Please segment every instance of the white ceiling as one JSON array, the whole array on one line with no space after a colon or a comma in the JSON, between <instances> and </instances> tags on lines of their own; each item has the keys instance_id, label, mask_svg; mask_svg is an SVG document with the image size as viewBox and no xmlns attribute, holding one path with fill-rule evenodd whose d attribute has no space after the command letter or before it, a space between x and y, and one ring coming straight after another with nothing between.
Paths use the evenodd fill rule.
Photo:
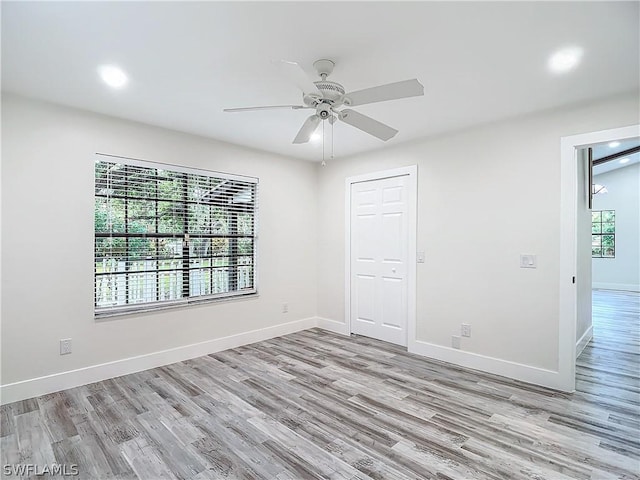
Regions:
<instances>
[{"instance_id":1,"label":"white ceiling","mask_svg":"<svg viewBox=\"0 0 640 480\"><path fill-rule=\"evenodd\" d=\"M387 144L345 124L335 125L335 154L344 156L517 115L637 90L640 82L639 2L351 2L224 2L3 2L2 7L2 86L4 90L119 117L201 135L308 160L321 160L320 144L292 145L291 141L309 112L284 110L234 114L221 112L226 107L301 103L301 95L295 86L284 81L270 61L283 59L297 61L313 76L312 62L322 57L337 62L331 79L343 84L348 91L417 77L425 87L425 96L362 106L355 108L401 131ZM559 76L548 72L547 59L555 50L569 45L584 48L583 61L573 72ZM98 65L115 62L129 73L130 85L119 91L109 90L97 77Z\"/></svg>"}]
</instances>

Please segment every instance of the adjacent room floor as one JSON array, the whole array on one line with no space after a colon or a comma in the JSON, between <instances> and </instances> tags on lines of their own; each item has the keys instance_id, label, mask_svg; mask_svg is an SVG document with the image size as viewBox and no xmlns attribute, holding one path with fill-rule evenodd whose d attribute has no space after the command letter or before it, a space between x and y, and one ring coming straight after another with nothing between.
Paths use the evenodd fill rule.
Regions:
<instances>
[{"instance_id":1,"label":"adjacent room floor","mask_svg":"<svg viewBox=\"0 0 640 480\"><path fill-rule=\"evenodd\" d=\"M7 465L77 465L80 478L281 479L330 478L334 479L499 478L520 479L607 478L640 478L640 398L639 295L634 293L594 291L594 338L578 361L576 394L565 394L409 355L401 348L363 337L350 338L315 329L171 365L7 405L1 408L1 437L3 475Z\"/></svg>"}]
</instances>

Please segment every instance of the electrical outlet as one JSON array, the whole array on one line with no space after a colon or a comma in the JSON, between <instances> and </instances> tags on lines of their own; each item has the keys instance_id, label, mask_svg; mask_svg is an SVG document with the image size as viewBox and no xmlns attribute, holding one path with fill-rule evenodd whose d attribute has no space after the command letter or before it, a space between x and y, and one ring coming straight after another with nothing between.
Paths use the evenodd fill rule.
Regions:
<instances>
[{"instance_id":1,"label":"electrical outlet","mask_svg":"<svg viewBox=\"0 0 640 480\"><path fill-rule=\"evenodd\" d=\"M520 268L537 268L537 255L527 254L521 254L520 257Z\"/></svg>"},{"instance_id":2,"label":"electrical outlet","mask_svg":"<svg viewBox=\"0 0 640 480\"><path fill-rule=\"evenodd\" d=\"M459 336L454 336L456 335L452 336L452 347L455 349L460 349L461 347L461 337Z\"/></svg>"},{"instance_id":3,"label":"electrical outlet","mask_svg":"<svg viewBox=\"0 0 640 480\"><path fill-rule=\"evenodd\" d=\"M461 333L462 337L471 337L471 325L469 324L463 323L461 326Z\"/></svg>"},{"instance_id":4,"label":"electrical outlet","mask_svg":"<svg viewBox=\"0 0 640 480\"><path fill-rule=\"evenodd\" d=\"M289 309L288 303L283 303L282 306L282 313L288 313Z\"/></svg>"},{"instance_id":5,"label":"electrical outlet","mask_svg":"<svg viewBox=\"0 0 640 480\"><path fill-rule=\"evenodd\" d=\"M61 339L60 342L60 355L72 354L72 339L68 338L70 339Z\"/></svg>"}]
</instances>

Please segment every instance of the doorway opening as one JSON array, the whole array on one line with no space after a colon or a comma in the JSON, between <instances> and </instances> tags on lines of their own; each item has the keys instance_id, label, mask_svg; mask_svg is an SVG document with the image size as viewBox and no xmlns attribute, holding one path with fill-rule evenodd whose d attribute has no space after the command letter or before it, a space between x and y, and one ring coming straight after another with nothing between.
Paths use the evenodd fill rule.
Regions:
<instances>
[{"instance_id":1,"label":"doorway opening","mask_svg":"<svg viewBox=\"0 0 640 480\"><path fill-rule=\"evenodd\" d=\"M574 391L576 384L576 356L589 340L590 332L586 330L584 325L577 323L587 318L590 323L592 302L591 265L592 258L591 213L590 203L592 179L590 175L591 168L585 168L585 154L589 147L593 148L640 137L640 125L631 126L561 138L561 227L560 250L559 360L558 371L559 388L566 391Z\"/></svg>"},{"instance_id":2,"label":"doorway opening","mask_svg":"<svg viewBox=\"0 0 640 480\"><path fill-rule=\"evenodd\" d=\"M588 213L585 231L579 230L578 244L583 244L585 237L590 243L592 300L588 317L578 314L577 323L576 379L576 391L592 391L604 379L610 384L624 386L638 368L638 352L637 338L640 331L640 319L637 312L640 307L640 194L640 136L589 146L592 169L591 182L591 209ZM623 391L615 394L625 395Z\"/></svg>"}]
</instances>

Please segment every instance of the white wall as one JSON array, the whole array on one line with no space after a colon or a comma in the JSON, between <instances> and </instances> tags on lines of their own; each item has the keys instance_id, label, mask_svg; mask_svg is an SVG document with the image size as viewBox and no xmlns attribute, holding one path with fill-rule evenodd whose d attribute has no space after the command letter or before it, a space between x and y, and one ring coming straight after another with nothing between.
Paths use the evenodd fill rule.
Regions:
<instances>
[{"instance_id":1,"label":"white wall","mask_svg":"<svg viewBox=\"0 0 640 480\"><path fill-rule=\"evenodd\" d=\"M505 375L520 375L524 371L543 374L558 371L560 200L560 137L638 123L638 97L636 93L588 105L536 114L435 138L427 139L349 158L338 158L319 171L318 315L337 322L344 322L344 179L349 176L414 164L418 165L418 251L426 251L426 263L418 265L417 340L440 348L443 357L480 368L490 368ZM461 322L471 322L473 337L462 339L462 350L469 353L448 352L452 335L459 335ZM537 255L538 269L519 269L520 253Z\"/></svg>"},{"instance_id":2,"label":"white wall","mask_svg":"<svg viewBox=\"0 0 640 480\"><path fill-rule=\"evenodd\" d=\"M220 142L12 96L2 96L2 358L1 381L3 385L219 338L312 317L316 314L316 171L312 163L259 152ZM93 319L93 173L95 152L99 152L259 177L259 298L226 302L130 316L98 322ZM63 338L73 338L73 354L60 357L58 341ZM282 302L289 302L289 313L282 314Z\"/></svg>"},{"instance_id":3,"label":"white wall","mask_svg":"<svg viewBox=\"0 0 640 480\"><path fill-rule=\"evenodd\" d=\"M417 340L446 350L463 321L473 324L473 337L463 339L461 354L468 354L468 365L491 371L496 361L508 366L502 373L545 385L519 368L555 371L558 365L560 186L560 137L638 123L638 95L618 97L586 106L537 114L348 158L336 158L325 167L210 140L12 96L2 98L2 379L3 385L134 357L284 324L319 316L344 326L345 177L409 165L418 165L418 250L426 251L426 264L418 264ZM260 177L260 298L132 316L95 323L93 316L93 153L108 153ZM537 270L518 268L520 253L538 254ZM73 337L74 354L58 356L58 339ZM35 291L32 286L36 276L46 288ZM281 303L288 301L291 313L281 314ZM466 358L454 357L452 361L464 364ZM55 378L51 384L63 387Z\"/></svg>"},{"instance_id":4,"label":"white wall","mask_svg":"<svg viewBox=\"0 0 640 480\"><path fill-rule=\"evenodd\" d=\"M634 164L595 176L593 182L606 186L609 193L594 195L593 210L602 210L613 209L616 213L616 247L615 258L593 258L593 287L624 290L640 291L640 164Z\"/></svg>"}]
</instances>

